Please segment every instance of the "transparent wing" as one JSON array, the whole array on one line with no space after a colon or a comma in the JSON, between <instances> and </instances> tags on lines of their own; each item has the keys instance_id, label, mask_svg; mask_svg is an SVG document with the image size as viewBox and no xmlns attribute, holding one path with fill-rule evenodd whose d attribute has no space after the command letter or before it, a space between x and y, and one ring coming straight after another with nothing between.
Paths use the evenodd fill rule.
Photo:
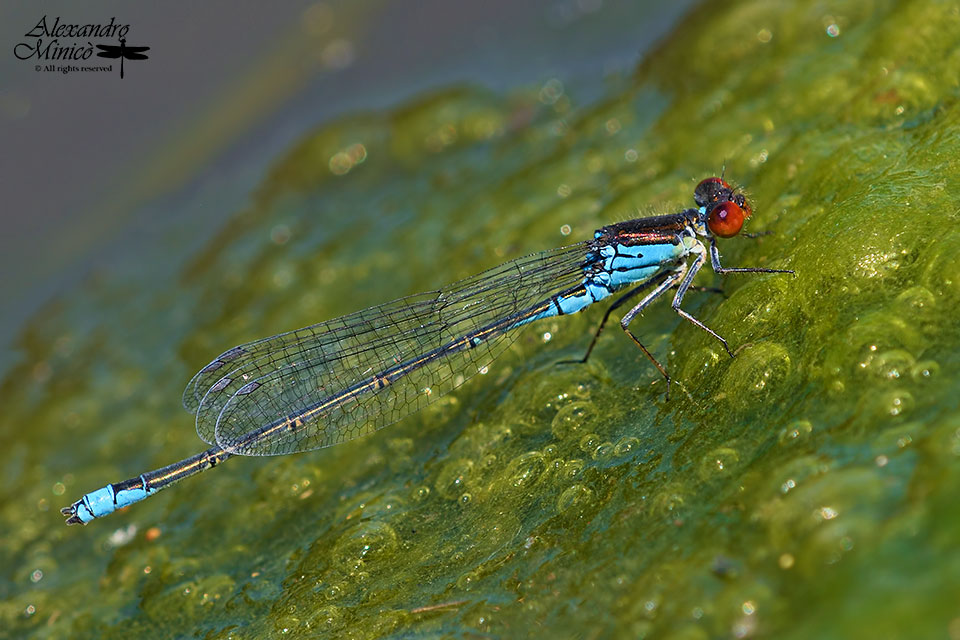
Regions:
<instances>
[{"instance_id":1,"label":"transparent wing","mask_svg":"<svg viewBox=\"0 0 960 640\"><path fill-rule=\"evenodd\" d=\"M418 366L409 367L409 372L383 385L372 384L378 376L398 364L410 362L490 324L524 310L582 281L588 250L587 242L518 259L436 291L406 297L315 325L242 345L224 352L196 374L184 391L184 406L197 412L197 431L201 438L234 453L245 455L279 455L330 446L387 426L431 403L490 364L512 341L516 331L496 331L475 347L449 353ZM249 437L265 427L303 413L295 429L269 429L263 437Z\"/></svg>"}]
</instances>

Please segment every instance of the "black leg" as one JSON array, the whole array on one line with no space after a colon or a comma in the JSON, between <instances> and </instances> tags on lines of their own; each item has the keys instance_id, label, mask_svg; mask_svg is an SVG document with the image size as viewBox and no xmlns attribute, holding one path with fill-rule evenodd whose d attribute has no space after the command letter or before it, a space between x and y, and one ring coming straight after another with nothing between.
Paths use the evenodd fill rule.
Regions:
<instances>
[{"instance_id":1,"label":"black leg","mask_svg":"<svg viewBox=\"0 0 960 640\"><path fill-rule=\"evenodd\" d=\"M701 250L693 262L689 270L680 284L677 292L671 304L672 308L682 317L721 342L728 353L732 358L733 355L725 339L687 312L680 308L684 296L689 288L693 278L704 264L706 259Z\"/></svg>"},{"instance_id":2,"label":"black leg","mask_svg":"<svg viewBox=\"0 0 960 640\"><path fill-rule=\"evenodd\" d=\"M656 279L643 283L624 294L608 307L583 357L575 360L563 360L556 363L557 365L570 364L583 364L587 362L612 312L616 309L622 306L629 300L656 282ZM689 289L700 292L708 292L720 294L725 294L721 288L711 287L690 286Z\"/></svg>"},{"instance_id":3,"label":"black leg","mask_svg":"<svg viewBox=\"0 0 960 640\"><path fill-rule=\"evenodd\" d=\"M575 360L565 360L557 362L558 365L565 364L582 364L587 362L604 327L610 316L613 311L621 306L627 301L656 282L656 278L643 283L625 293L609 306L591 341L585 354L581 359Z\"/></svg>"},{"instance_id":4,"label":"black leg","mask_svg":"<svg viewBox=\"0 0 960 640\"><path fill-rule=\"evenodd\" d=\"M665 378L667 386L667 397L669 400L669 392L671 379L667 371L662 365L629 329L629 324L643 309L682 279L687 266L683 264L679 270L670 272L659 285L623 316L620 322L621 327Z\"/></svg>"},{"instance_id":5,"label":"black leg","mask_svg":"<svg viewBox=\"0 0 960 640\"><path fill-rule=\"evenodd\" d=\"M721 265L715 238L710 237L710 252L712 269L718 274L735 273L785 273L796 274L793 270L759 268L726 268Z\"/></svg>"}]
</instances>

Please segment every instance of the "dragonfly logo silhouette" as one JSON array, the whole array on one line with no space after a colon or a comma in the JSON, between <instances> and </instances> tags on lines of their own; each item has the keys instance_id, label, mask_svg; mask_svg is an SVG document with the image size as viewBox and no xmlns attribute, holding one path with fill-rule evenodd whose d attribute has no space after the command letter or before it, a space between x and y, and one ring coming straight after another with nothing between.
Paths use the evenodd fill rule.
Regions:
<instances>
[{"instance_id":1,"label":"dragonfly logo silhouette","mask_svg":"<svg viewBox=\"0 0 960 640\"><path fill-rule=\"evenodd\" d=\"M149 57L142 52L148 51L151 47L126 47L124 38L119 38L120 45L96 45L101 51L97 53L97 57L120 59L120 70L121 80L124 76L124 59L129 60L145 60Z\"/></svg>"}]
</instances>

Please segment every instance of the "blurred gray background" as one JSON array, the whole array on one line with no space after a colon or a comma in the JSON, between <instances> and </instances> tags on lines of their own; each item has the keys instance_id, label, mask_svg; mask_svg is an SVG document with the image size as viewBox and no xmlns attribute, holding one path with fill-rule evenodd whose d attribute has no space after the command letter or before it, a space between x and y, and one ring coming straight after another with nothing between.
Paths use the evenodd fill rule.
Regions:
<instances>
[{"instance_id":1,"label":"blurred gray background","mask_svg":"<svg viewBox=\"0 0 960 640\"><path fill-rule=\"evenodd\" d=\"M226 214L244 205L266 167L290 145L319 124L346 112L388 107L432 88L473 83L504 92L557 77L576 87L582 99L602 92L605 76L629 73L644 52L665 35L692 3L615 0L558 0L469 2L458 0L323 2L296 0L280 3L217 0L199 3L58 2L5 2L0 9L0 142L0 192L3 198L0 243L0 373L17 359L16 339L33 316L98 269L109 269L112 257L133 252L144 269L162 256L150 216L183 215L177 223L194 228L199 247ZM73 24L117 22L130 25L127 45L150 47L149 60L125 63L125 79L114 73L45 73L34 68L49 61L17 60L13 49L43 17ZM180 211L178 197L207 189L217 194L216 206ZM62 38L63 44L112 44L101 39ZM110 64L95 57L81 64Z\"/></svg>"}]
</instances>

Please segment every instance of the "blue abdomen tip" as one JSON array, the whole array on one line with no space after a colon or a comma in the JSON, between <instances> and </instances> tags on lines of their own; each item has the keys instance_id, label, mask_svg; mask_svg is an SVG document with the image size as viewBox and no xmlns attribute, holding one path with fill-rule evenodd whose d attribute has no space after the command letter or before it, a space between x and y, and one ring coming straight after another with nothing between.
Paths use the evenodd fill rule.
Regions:
<instances>
[{"instance_id":1,"label":"blue abdomen tip","mask_svg":"<svg viewBox=\"0 0 960 640\"><path fill-rule=\"evenodd\" d=\"M115 500L115 494L112 484L87 494L81 501L85 507L89 508L89 517L83 512L86 510L78 510L77 516L86 523L94 518L101 517L110 514L116 509Z\"/></svg>"}]
</instances>

